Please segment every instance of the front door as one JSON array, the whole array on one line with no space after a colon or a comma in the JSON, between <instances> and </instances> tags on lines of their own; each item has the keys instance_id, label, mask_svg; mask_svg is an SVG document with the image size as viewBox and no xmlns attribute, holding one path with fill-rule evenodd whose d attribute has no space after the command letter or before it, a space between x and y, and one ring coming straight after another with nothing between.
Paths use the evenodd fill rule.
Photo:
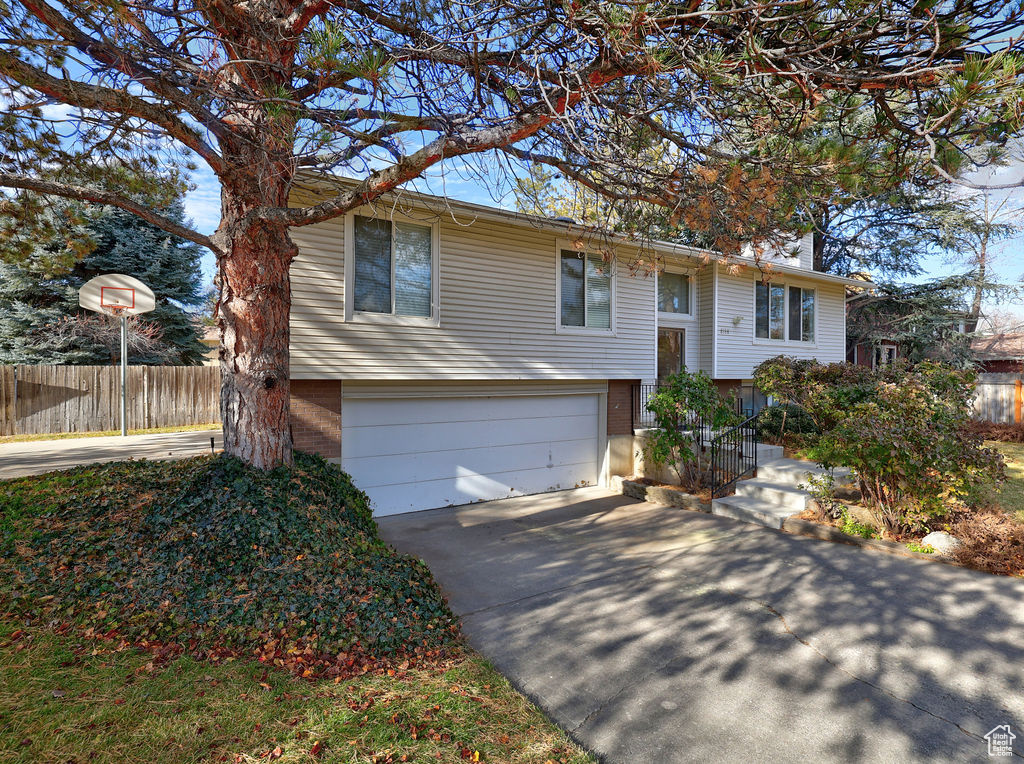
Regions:
<instances>
[{"instance_id":1,"label":"front door","mask_svg":"<svg viewBox=\"0 0 1024 764\"><path fill-rule=\"evenodd\" d=\"M681 371L685 368L685 329L658 329L657 361L658 365L658 379L659 383L663 382L666 378Z\"/></svg>"}]
</instances>

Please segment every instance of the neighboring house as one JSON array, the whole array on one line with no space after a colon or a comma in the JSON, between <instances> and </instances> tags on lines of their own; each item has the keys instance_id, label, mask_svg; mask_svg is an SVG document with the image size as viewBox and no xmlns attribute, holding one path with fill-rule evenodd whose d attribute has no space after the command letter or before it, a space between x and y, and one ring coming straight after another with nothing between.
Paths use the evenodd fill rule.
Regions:
<instances>
[{"instance_id":1,"label":"neighboring house","mask_svg":"<svg viewBox=\"0 0 1024 764\"><path fill-rule=\"evenodd\" d=\"M1024 373L1024 332L1014 333L1005 332L986 336L976 336L971 343L972 354L979 365L981 373Z\"/></svg>"},{"instance_id":2,"label":"neighboring house","mask_svg":"<svg viewBox=\"0 0 1024 764\"><path fill-rule=\"evenodd\" d=\"M204 355L203 366L212 366L219 365L219 334L216 326L207 326L203 328L203 335L201 341L207 349Z\"/></svg>"},{"instance_id":3,"label":"neighboring house","mask_svg":"<svg viewBox=\"0 0 1024 764\"><path fill-rule=\"evenodd\" d=\"M846 359L849 363L874 369L891 363L901 356L898 342L894 340L881 340L877 344L859 343L850 343Z\"/></svg>"},{"instance_id":4,"label":"neighboring house","mask_svg":"<svg viewBox=\"0 0 1024 764\"><path fill-rule=\"evenodd\" d=\"M724 389L748 383L758 363L780 354L842 362L846 353L844 298L849 280L812 271L811 237L800 241L796 257L775 256L770 283L762 283L759 269L721 264L719 255L672 244L637 245L606 235L592 239L575 224L405 192L396 199L322 224L292 229L299 253L292 267L291 359L293 435L297 448L317 451L338 462L368 494L380 515L607 482L609 475L632 472L632 385L652 381L683 368L708 372ZM633 275L630 265L656 256L665 268L659 276ZM602 253L614 249L614 259L607 264ZM308 202L312 192L295 194Z\"/></svg>"}]
</instances>

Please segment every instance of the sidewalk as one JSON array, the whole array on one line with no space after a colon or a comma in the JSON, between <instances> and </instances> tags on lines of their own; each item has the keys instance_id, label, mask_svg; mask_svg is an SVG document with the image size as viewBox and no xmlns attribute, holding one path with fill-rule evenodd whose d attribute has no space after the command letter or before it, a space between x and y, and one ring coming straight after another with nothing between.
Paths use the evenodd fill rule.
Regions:
<instances>
[{"instance_id":1,"label":"sidewalk","mask_svg":"<svg viewBox=\"0 0 1024 764\"><path fill-rule=\"evenodd\" d=\"M212 437L216 450L222 449L222 435L220 430L197 431L121 436L99 437L23 442L0 444L0 480L71 468L79 465L116 460L137 459L171 459L210 453Z\"/></svg>"}]
</instances>

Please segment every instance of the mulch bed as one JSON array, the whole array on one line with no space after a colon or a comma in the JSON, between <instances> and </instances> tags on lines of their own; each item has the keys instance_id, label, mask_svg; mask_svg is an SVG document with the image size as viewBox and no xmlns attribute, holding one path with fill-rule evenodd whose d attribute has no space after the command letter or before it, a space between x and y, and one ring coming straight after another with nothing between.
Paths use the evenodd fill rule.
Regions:
<instances>
[{"instance_id":1,"label":"mulch bed","mask_svg":"<svg viewBox=\"0 0 1024 764\"><path fill-rule=\"evenodd\" d=\"M1024 443L1024 424L1008 424L979 421L968 423L967 430L981 437L985 440L1019 443Z\"/></svg>"},{"instance_id":2,"label":"mulch bed","mask_svg":"<svg viewBox=\"0 0 1024 764\"><path fill-rule=\"evenodd\" d=\"M1024 576L1024 525L1000 509L986 509L959 513L947 521L950 526L950 533L962 541L964 546L954 555L957 561L968 567L999 575Z\"/></svg>"}]
</instances>

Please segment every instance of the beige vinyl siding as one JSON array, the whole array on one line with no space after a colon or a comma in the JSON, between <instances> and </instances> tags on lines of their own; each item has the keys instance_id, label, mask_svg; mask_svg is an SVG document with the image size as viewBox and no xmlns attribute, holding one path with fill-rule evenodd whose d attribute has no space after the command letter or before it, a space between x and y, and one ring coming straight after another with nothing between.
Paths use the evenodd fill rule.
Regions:
<instances>
[{"instance_id":1,"label":"beige vinyl siding","mask_svg":"<svg viewBox=\"0 0 1024 764\"><path fill-rule=\"evenodd\" d=\"M292 268L291 369L294 378L339 378L344 380L573 379L646 378L655 376L654 278L630 275L627 257L617 261L613 300L614 332L557 333L556 270L556 234L528 227L460 217L455 222L450 214L440 219L440 326L344 322L344 219L293 230L300 252Z\"/></svg>"},{"instance_id":2,"label":"beige vinyl siding","mask_svg":"<svg viewBox=\"0 0 1024 764\"><path fill-rule=\"evenodd\" d=\"M770 341L754 339L754 290L755 278L749 270L744 274L730 275L720 269L718 276L718 301L716 341L716 377L724 379L749 379L755 367L766 359L782 354L799 358L814 358L823 362L836 362L845 360L845 291L843 285L792 276L779 276L774 280L789 285L817 289L816 341L812 344L796 341Z\"/></svg>"}]
</instances>

